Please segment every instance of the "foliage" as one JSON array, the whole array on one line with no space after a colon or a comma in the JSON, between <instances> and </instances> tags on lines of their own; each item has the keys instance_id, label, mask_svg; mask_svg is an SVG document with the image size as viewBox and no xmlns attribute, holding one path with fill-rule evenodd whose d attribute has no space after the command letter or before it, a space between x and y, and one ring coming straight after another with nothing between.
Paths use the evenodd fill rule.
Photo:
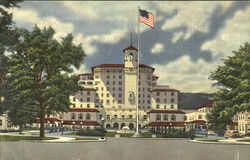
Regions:
<instances>
[{"instance_id":1,"label":"foliage","mask_svg":"<svg viewBox=\"0 0 250 160\"><path fill-rule=\"evenodd\" d=\"M70 75L73 71L72 66L79 68L83 61L85 55L81 45L73 45L73 36L70 34L63 38L59 41L53 38L55 31L52 27L41 29L35 26L31 32L25 29L19 30L22 40L9 49L12 53L9 62L9 72L4 90L6 91L5 96L4 105L9 112L9 116L15 125L22 125L26 123L33 122L36 117L40 117L41 123L40 132L40 136L44 138L44 121L45 115L48 115L52 113L59 113L66 112L69 108L70 105L69 96L75 94L80 88L78 85L78 77L75 75Z\"/></svg>"},{"instance_id":2,"label":"foliage","mask_svg":"<svg viewBox=\"0 0 250 160\"><path fill-rule=\"evenodd\" d=\"M208 117L211 125L211 129L215 130L220 129L225 129L226 125L232 122L233 116L239 112L250 111L250 44L246 43L245 45L240 47L239 51L233 51L234 55L223 60L224 65L219 67L210 75L210 79L217 82L213 84L218 88L218 91L213 98L214 103L212 108L211 113Z\"/></svg>"},{"instance_id":3,"label":"foliage","mask_svg":"<svg viewBox=\"0 0 250 160\"><path fill-rule=\"evenodd\" d=\"M98 140L98 138L90 138L86 137L88 138L84 137L85 138L80 137L76 137L75 140Z\"/></svg>"},{"instance_id":4,"label":"foliage","mask_svg":"<svg viewBox=\"0 0 250 160\"><path fill-rule=\"evenodd\" d=\"M83 136L101 136L106 134L106 131L104 129L100 128L95 128L97 129L81 129L76 132L76 135Z\"/></svg>"}]
</instances>

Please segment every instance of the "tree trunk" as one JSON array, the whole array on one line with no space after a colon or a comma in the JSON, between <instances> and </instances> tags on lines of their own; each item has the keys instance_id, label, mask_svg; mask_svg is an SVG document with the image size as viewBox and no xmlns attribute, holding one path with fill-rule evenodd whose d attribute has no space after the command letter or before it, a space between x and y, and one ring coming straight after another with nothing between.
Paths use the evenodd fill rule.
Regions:
<instances>
[{"instance_id":1,"label":"tree trunk","mask_svg":"<svg viewBox=\"0 0 250 160\"><path fill-rule=\"evenodd\" d=\"M44 127L45 115L45 111L43 105L41 105L40 110L41 108L40 115L40 137L45 137L44 131Z\"/></svg>"},{"instance_id":2,"label":"tree trunk","mask_svg":"<svg viewBox=\"0 0 250 160\"><path fill-rule=\"evenodd\" d=\"M19 134L22 134L23 129L23 125L19 125Z\"/></svg>"}]
</instances>

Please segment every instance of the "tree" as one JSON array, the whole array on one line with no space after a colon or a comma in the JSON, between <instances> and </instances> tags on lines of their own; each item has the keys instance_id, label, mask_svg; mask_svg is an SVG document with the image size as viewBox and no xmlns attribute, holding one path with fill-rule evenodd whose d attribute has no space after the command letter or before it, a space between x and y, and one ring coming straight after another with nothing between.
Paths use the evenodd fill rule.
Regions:
<instances>
[{"instance_id":1,"label":"tree","mask_svg":"<svg viewBox=\"0 0 250 160\"><path fill-rule=\"evenodd\" d=\"M69 74L73 72L72 66L79 68L83 62L85 54L81 46L82 45L73 45L73 36L70 34L63 38L59 41L53 38L55 31L52 27L41 29L36 26L30 31L23 29L20 33L22 41L19 42L10 49L12 54L10 59L9 74L7 80L9 80L9 85L5 85L11 88L12 92L6 94L4 102L5 102L6 106L12 106L8 108L10 117L14 122L18 122L17 118L22 117L23 120L21 125L25 122L34 120L35 117L39 116L40 120L40 137L44 137L44 124L45 116L53 112L58 113L66 112L69 108L70 105L69 96L77 92L80 88L78 84L78 76Z\"/></svg>"},{"instance_id":2,"label":"tree","mask_svg":"<svg viewBox=\"0 0 250 160\"><path fill-rule=\"evenodd\" d=\"M211 113L208 117L211 124L212 129L217 130L215 129L220 129L225 128L227 124L231 123L233 116L239 112L250 111L250 44L246 43L245 45L240 47L239 51L233 51L234 55L223 60L224 65L219 67L210 75L210 79L217 81L213 85L217 87L218 91L213 98L214 102Z\"/></svg>"},{"instance_id":3,"label":"tree","mask_svg":"<svg viewBox=\"0 0 250 160\"><path fill-rule=\"evenodd\" d=\"M6 48L13 45L14 44L18 41L18 35L16 31L16 29L13 25L12 18L12 14L8 13L5 8L9 8L18 7L18 3L22 1L20 0L1 0L0 3L0 88L3 82L4 76L7 70L7 58L5 55Z\"/></svg>"}]
</instances>

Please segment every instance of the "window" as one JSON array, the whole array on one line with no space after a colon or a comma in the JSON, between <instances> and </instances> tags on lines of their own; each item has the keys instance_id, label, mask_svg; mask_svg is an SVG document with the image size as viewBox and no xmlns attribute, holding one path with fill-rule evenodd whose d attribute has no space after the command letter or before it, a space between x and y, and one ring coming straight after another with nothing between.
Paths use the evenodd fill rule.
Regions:
<instances>
[{"instance_id":1,"label":"window","mask_svg":"<svg viewBox=\"0 0 250 160\"><path fill-rule=\"evenodd\" d=\"M81 90L80 94L83 95L83 92Z\"/></svg>"},{"instance_id":2,"label":"window","mask_svg":"<svg viewBox=\"0 0 250 160\"><path fill-rule=\"evenodd\" d=\"M147 94L147 98L150 98L151 97L150 94Z\"/></svg>"},{"instance_id":3,"label":"window","mask_svg":"<svg viewBox=\"0 0 250 160\"><path fill-rule=\"evenodd\" d=\"M118 96L120 99L122 97L122 93L119 93Z\"/></svg>"},{"instance_id":4,"label":"window","mask_svg":"<svg viewBox=\"0 0 250 160\"><path fill-rule=\"evenodd\" d=\"M119 98L118 103L121 104L122 102L121 98L120 100Z\"/></svg>"},{"instance_id":5,"label":"window","mask_svg":"<svg viewBox=\"0 0 250 160\"><path fill-rule=\"evenodd\" d=\"M184 116L183 119L185 122L187 120L187 116Z\"/></svg>"},{"instance_id":6,"label":"window","mask_svg":"<svg viewBox=\"0 0 250 160\"><path fill-rule=\"evenodd\" d=\"M120 116L123 118L121 119L125 119L125 115Z\"/></svg>"},{"instance_id":7,"label":"window","mask_svg":"<svg viewBox=\"0 0 250 160\"><path fill-rule=\"evenodd\" d=\"M103 89L105 88L101 87L101 91L105 90Z\"/></svg>"},{"instance_id":8,"label":"window","mask_svg":"<svg viewBox=\"0 0 250 160\"><path fill-rule=\"evenodd\" d=\"M84 99L80 98L80 101L83 102L83 100Z\"/></svg>"},{"instance_id":9,"label":"window","mask_svg":"<svg viewBox=\"0 0 250 160\"><path fill-rule=\"evenodd\" d=\"M0 126L1 126L3 121L2 120L1 118L0 120Z\"/></svg>"},{"instance_id":10,"label":"window","mask_svg":"<svg viewBox=\"0 0 250 160\"><path fill-rule=\"evenodd\" d=\"M71 115L71 119L75 119L75 113L72 113Z\"/></svg>"},{"instance_id":11,"label":"window","mask_svg":"<svg viewBox=\"0 0 250 160\"><path fill-rule=\"evenodd\" d=\"M176 116L174 115L171 116L171 121L176 121Z\"/></svg>"},{"instance_id":12,"label":"window","mask_svg":"<svg viewBox=\"0 0 250 160\"><path fill-rule=\"evenodd\" d=\"M95 75L95 78L98 79L99 79L99 75Z\"/></svg>"},{"instance_id":13,"label":"window","mask_svg":"<svg viewBox=\"0 0 250 160\"><path fill-rule=\"evenodd\" d=\"M144 115L143 118L145 120L147 120L147 115Z\"/></svg>"},{"instance_id":14,"label":"window","mask_svg":"<svg viewBox=\"0 0 250 160\"><path fill-rule=\"evenodd\" d=\"M119 85L122 85L122 81L119 81Z\"/></svg>"},{"instance_id":15,"label":"window","mask_svg":"<svg viewBox=\"0 0 250 160\"><path fill-rule=\"evenodd\" d=\"M167 101L165 97L164 101L166 104Z\"/></svg>"},{"instance_id":16,"label":"window","mask_svg":"<svg viewBox=\"0 0 250 160\"><path fill-rule=\"evenodd\" d=\"M115 75L113 75L113 79L115 79ZM116 70L112 71L115 72L115 71Z\"/></svg>"},{"instance_id":17,"label":"window","mask_svg":"<svg viewBox=\"0 0 250 160\"><path fill-rule=\"evenodd\" d=\"M174 109L174 105L171 105L171 109Z\"/></svg>"},{"instance_id":18,"label":"window","mask_svg":"<svg viewBox=\"0 0 250 160\"><path fill-rule=\"evenodd\" d=\"M171 92L171 96L174 96L175 95L174 92Z\"/></svg>"},{"instance_id":19,"label":"window","mask_svg":"<svg viewBox=\"0 0 250 160\"><path fill-rule=\"evenodd\" d=\"M166 113L163 118L165 120L163 121L168 121L168 115Z\"/></svg>"},{"instance_id":20,"label":"window","mask_svg":"<svg viewBox=\"0 0 250 160\"><path fill-rule=\"evenodd\" d=\"M133 115L129 115L129 119L132 119L133 117Z\"/></svg>"},{"instance_id":21,"label":"window","mask_svg":"<svg viewBox=\"0 0 250 160\"><path fill-rule=\"evenodd\" d=\"M157 98L156 101L157 102L159 103L160 102L160 98Z\"/></svg>"},{"instance_id":22,"label":"window","mask_svg":"<svg viewBox=\"0 0 250 160\"><path fill-rule=\"evenodd\" d=\"M90 108L90 104L87 104L87 108Z\"/></svg>"},{"instance_id":23,"label":"window","mask_svg":"<svg viewBox=\"0 0 250 160\"><path fill-rule=\"evenodd\" d=\"M87 102L90 102L90 98L88 96L87 98Z\"/></svg>"},{"instance_id":24,"label":"window","mask_svg":"<svg viewBox=\"0 0 250 160\"><path fill-rule=\"evenodd\" d=\"M156 95L159 96L160 96L160 92L156 92Z\"/></svg>"},{"instance_id":25,"label":"window","mask_svg":"<svg viewBox=\"0 0 250 160\"><path fill-rule=\"evenodd\" d=\"M166 109L166 105L164 105L164 109Z\"/></svg>"},{"instance_id":26,"label":"window","mask_svg":"<svg viewBox=\"0 0 250 160\"><path fill-rule=\"evenodd\" d=\"M113 91L115 91L115 87L113 87Z\"/></svg>"},{"instance_id":27,"label":"window","mask_svg":"<svg viewBox=\"0 0 250 160\"><path fill-rule=\"evenodd\" d=\"M90 114L88 112L86 115L86 120L90 120L91 118Z\"/></svg>"},{"instance_id":28,"label":"window","mask_svg":"<svg viewBox=\"0 0 250 160\"><path fill-rule=\"evenodd\" d=\"M162 115L158 114L156 116L156 121L161 121L161 116Z\"/></svg>"},{"instance_id":29,"label":"window","mask_svg":"<svg viewBox=\"0 0 250 160\"><path fill-rule=\"evenodd\" d=\"M98 87L94 88L97 90L95 91L98 91Z\"/></svg>"},{"instance_id":30,"label":"window","mask_svg":"<svg viewBox=\"0 0 250 160\"><path fill-rule=\"evenodd\" d=\"M110 69L105 70L107 71L108 74L110 71Z\"/></svg>"},{"instance_id":31,"label":"window","mask_svg":"<svg viewBox=\"0 0 250 160\"><path fill-rule=\"evenodd\" d=\"M73 96L73 102L77 101L76 100L75 96L74 98Z\"/></svg>"},{"instance_id":32,"label":"window","mask_svg":"<svg viewBox=\"0 0 250 160\"><path fill-rule=\"evenodd\" d=\"M90 95L90 91L87 91L87 95Z\"/></svg>"},{"instance_id":33,"label":"window","mask_svg":"<svg viewBox=\"0 0 250 160\"><path fill-rule=\"evenodd\" d=\"M122 73L122 69L119 69L119 73Z\"/></svg>"},{"instance_id":34,"label":"window","mask_svg":"<svg viewBox=\"0 0 250 160\"><path fill-rule=\"evenodd\" d=\"M156 108L159 108L159 105L156 105Z\"/></svg>"},{"instance_id":35,"label":"window","mask_svg":"<svg viewBox=\"0 0 250 160\"><path fill-rule=\"evenodd\" d=\"M116 81L113 81L113 85L117 84L116 83Z\"/></svg>"},{"instance_id":36,"label":"window","mask_svg":"<svg viewBox=\"0 0 250 160\"><path fill-rule=\"evenodd\" d=\"M118 115L114 115L114 118L117 119L118 117Z\"/></svg>"},{"instance_id":37,"label":"window","mask_svg":"<svg viewBox=\"0 0 250 160\"><path fill-rule=\"evenodd\" d=\"M106 116L107 120L110 120L110 115L108 115Z\"/></svg>"},{"instance_id":38,"label":"window","mask_svg":"<svg viewBox=\"0 0 250 160\"><path fill-rule=\"evenodd\" d=\"M119 91L122 91L122 89L123 88L119 87Z\"/></svg>"},{"instance_id":39,"label":"window","mask_svg":"<svg viewBox=\"0 0 250 160\"><path fill-rule=\"evenodd\" d=\"M81 103L80 106L81 109L83 107Z\"/></svg>"},{"instance_id":40,"label":"window","mask_svg":"<svg viewBox=\"0 0 250 160\"><path fill-rule=\"evenodd\" d=\"M101 93L101 97L103 97L103 95L105 94Z\"/></svg>"},{"instance_id":41,"label":"window","mask_svg":"<svg viewBox=\"0 0 250 160\"><path fill-rule=\"evenodd\" d=\"M109 85L110 85L110 81L106 81L106 84Z\"/></svg>"},{"instance_id":42,"label":"window","mask_svg":"<svg viewBox=\"0 0 250 160\"><path fill-rule=\"evenodd\" d=\"M175 102L174 98L171 98L171 102Z\"/></svg>"},{"instance_id":43,"label":"window","mask_svg":"<svg viewBox=\"0 0 250 160\"><path fill-rule=\"evenodd\" d=\"M107 91L110 91L110 87L107 87Z\"/></svg>"},{"instance_id":44,"label":"window","mask_svg":"<svg viewBox=\"0 0 250 160\"><path fill-rule=\"evenodd\" d=\"M151 89L149 88L147 88L147 91L151 91Z\"/></svg>"},{"instance_id":45,"label":"window","mask_svg":"<svg viewBox=\"0 0 250 160\"><path fill-rule=\"evenodd\" d=\"M202 119L202 115L198 115L198 119Z\"/></svg>"},{"instance_id":46,"label":"window","mask_svg":"<svg viewBox=\"0 0 250 160\"><path fill-rule=\"evenodd\" d=\"M109 79L110 77L110 75L106 75L106 78Z\"/></svg>"},{"instance_id":47,"label":"window","mask_svg":"<svg viewBox=\"0 0 250 160\"><path fill-rule=\"evenodd\" d=\"M83 119L83 114L81 112L78 116L78 119Z\"/></svg>"},{"instance_id":48,"label":"window","mask_svg":"<svg viewBox=\"0 0 250 160\"><path fill-rule=\"evenodd\" d=\"M122 79L122 75L119 75L119 79Z\"/></svg>"},{"instance_id":49,"label":"window","mask_svg":"<svg viewBox=\"0 0 250 160\"><path fill-rule=\"evenodd\" d=\"M149 105L151 101L149 100L147 100L147 102Z\"/></svg>"},{"instance_id":50,"label":"window","mask_svg":"<svg viewBox=\"0 0 250 160\"><path fill-rule=\"evenodd\" d=\"M102 115L99 115L99 119L102 119Z\"/></svg>"},{"instance_id":51,"label":"window","mask_svg":"<svg viewBox=\"0 0 250 160\"><path fill-rule=\"evenodd\" d=\"M77 105L73 104L73 108L77 107L75 106Z\"/></svg>"},{"instance_id":52,"label":"window","mask_svg":"<svg viewBox=\"0 0 250 160\"><path fill-rule=\"evenodd\" d=\"M143 93L145 90L145 88L143 88Z\"/></svg>"},{"instance_id":53,"label":"window","mask_svg":"<svg viewBox=\"0 0 250 160\"><path fill-rule=\"evenodd\" d=\"M108 98L110 94L108 93L106 95Z\"/></svg>"},{"instance_id":54,"label":"window","mask_svg":"<svg viewBox=\"0 0 250 160\"><path fill-rule=\"evenodd\" d=\"M110 100L106 100L106 104L109 105L110 104Z\"/></svg>"}]
</instances>

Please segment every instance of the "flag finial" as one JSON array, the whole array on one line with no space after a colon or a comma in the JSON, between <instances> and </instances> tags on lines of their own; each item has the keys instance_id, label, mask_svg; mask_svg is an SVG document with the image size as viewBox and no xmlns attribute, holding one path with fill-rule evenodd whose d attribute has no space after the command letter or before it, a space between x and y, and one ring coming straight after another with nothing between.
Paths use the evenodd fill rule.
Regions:
<instances>
[{"instance_id":1,"label":"flag finial","mask_svg":"<svg viewBox=\"0 0 250 160\"><path fill-rule=\"evenodd\" d=\"M132 45L132 33L131 31L131 35L130 39L131 37L130 42L131 47Z\"/></svg>"}]
</instances>

